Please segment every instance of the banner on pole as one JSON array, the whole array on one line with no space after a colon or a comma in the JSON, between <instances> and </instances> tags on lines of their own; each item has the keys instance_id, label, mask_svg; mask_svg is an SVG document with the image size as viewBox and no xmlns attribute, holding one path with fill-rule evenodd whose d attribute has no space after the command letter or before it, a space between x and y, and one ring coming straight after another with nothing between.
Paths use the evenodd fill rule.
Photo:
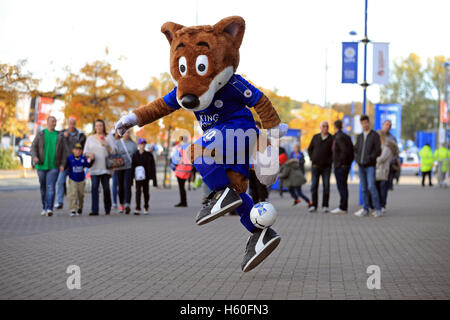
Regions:
<instances>
[{"instance_id":1,"label":"banner on pole","mask_svg":"<svg viewBox=\"0 0 450 320\"><path fill-rule=\"evenodd\" d=\"M342 45L342 83L357 83L358 58L358 42L343 42Z\"/></svg>"},{"instance_id":2,"label":"banner on pole","mask_svg":"<svg viewBox=\"0 0 450 320\"><path fill-rule=\"evenodd\" d=\"M375 104L375 119L374 130L379 130L382 128L382 124L387 120L390 120L392 125L390 132L397 140L399 142L401 138L401 112L402 108L400 104Z\"/></svg>"},{"instance_id":3,"label":"banner on pole","mask_svg":"<svg viewBox=\"0 0 450 320\"><path fill-rule=\"evenodd\" d=\"M389 49L389 43L373 43L373 83L382 84L388 84L389 80L389 59L388 55Z\"/></svg>"},{"instance_id":4,"label":"banner on pole","mask_svg":"<svg viewBox=\"0 0 450 320\"><path fill-rule=\"evenodd\" d=\"M448 121L448 107L446 102L442 100L441 99L440 108L440 121L443 123L447 123Z\"/></svg>"}]
</instances>

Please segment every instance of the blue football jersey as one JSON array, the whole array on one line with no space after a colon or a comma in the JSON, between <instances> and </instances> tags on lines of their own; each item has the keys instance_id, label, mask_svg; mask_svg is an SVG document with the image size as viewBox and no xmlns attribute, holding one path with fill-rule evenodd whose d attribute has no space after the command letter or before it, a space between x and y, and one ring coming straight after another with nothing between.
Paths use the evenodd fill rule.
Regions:
<instances>
[{"instance_id":1,"label":"blue football jersey","mask_svg":"<svg viewBox=\"0 0 450 320\"><path fill-rule=\"evenodd\" d=\"M205 109L194 113L203 131L205 131L219 124L227 122L233 119L239 119L239 122L245 127L249 126L254 127L254 120L251 111L245 106L252 107L257 104L263 93L239 75L234 74L225 86L220 89L215 95L210 105ZM172 91L163 97L166 104L170 107L176 109L182 108L178 103L176 98L177 86Z\"/></svg>"}]
</instances>

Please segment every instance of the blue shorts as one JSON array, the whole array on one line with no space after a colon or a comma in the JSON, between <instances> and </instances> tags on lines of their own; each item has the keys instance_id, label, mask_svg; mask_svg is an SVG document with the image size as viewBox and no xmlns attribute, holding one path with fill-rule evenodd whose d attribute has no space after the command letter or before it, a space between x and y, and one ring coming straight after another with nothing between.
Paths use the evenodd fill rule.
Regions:
<instances>
[{"instance_id":1,"label":"blue shorts","mask_svg":"<svg viewBox=\"0 0 450 320\"><path fill-rule=\"evenodd\" d=\"M204 132L203 136L194 143L212 151L214 148L217 156L218 152L221 156L220 158L216 156L216 163L224 165L226 169L230 169L242 174L248 179L250 164L250 159L253 148L256 146L256 141L259 131L253 122L245 121L245 123L237 120L218 124L216 124L211 128Z\"/></svg>"}]
</instances>

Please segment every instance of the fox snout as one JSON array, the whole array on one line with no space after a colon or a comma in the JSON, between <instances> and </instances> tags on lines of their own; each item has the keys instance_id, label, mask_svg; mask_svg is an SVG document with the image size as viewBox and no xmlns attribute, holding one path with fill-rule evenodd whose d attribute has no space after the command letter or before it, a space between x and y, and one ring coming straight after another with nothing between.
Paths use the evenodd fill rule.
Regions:
<instances>
[{"instance_id":1,"label":"fox snout","mask_svg":"<svg viewBox=\"0 0 450 320\"><path fill-rule=\"evenodd\" d=\"M180 101L184 108L185 107L187 109L194 109L198 107L200 103L200 101L198 97L192 94L186 94L182 96L181 101Z\"/></svg>"}]
</instances>

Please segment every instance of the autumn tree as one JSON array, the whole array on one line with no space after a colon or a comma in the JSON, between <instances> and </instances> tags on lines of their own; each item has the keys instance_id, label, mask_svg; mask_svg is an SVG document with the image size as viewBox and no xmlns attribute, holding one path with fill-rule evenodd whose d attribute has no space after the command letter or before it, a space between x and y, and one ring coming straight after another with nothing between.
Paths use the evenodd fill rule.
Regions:
<instances>
[{"instance_id":1,"label":"autumn tree","mask_svg":"<svg viewBox=\"0 0 450 320\"><path fill-rule=\"evenodd\" d=\"M62 92L66 104L65 113L66 117L74 116L77 120L80 126L87 124L92 123L99 118L107 121L114 122L118 120L123 112L145 103L145 99L140 95L138 91L129 89L125 84L123 78L119 75L118 71L112 68L111 64L105 61L96 61L92 63L88 63L77 73L69 72L66 78L59 81L59 88Z\"/></svg>"},{"instance_id":2,"label":"autumn tree","mask_svg":"<svg viewBox=\"0 0 450 320\"><path fill-rule=\"evenodd\" d=\"M343 118L343 113L329 108L324 108L320 106L311 104L307 102L302 104L301 108L292 110L292 114L293 118L288 124L290 128L302 130L301 141L301 148L302 150L306 149L309 145L312 139L312 137L320 131L320 123L327 120L330 125L330 130L332 133L333 129L332 123L337 120Z\"/></svg>"},{"instance_id":3,"label":"autumn tree","mask_svg":"<svg viewBox=\"0 0 450 320\"><path fill-rule=\"evenodd\" d=\"M0 64L0 142L3 135L6 133L12 136L16 136L20 137L27 133L27 121L16 119L16 106L18 98L20 94L28 93L30 94L36 92L39 81L33 78L31 74L23 71L22 69L27 62L24 60L15 65Z\"/></svg>"},{"instance_id":4,"label":"autumn tree","mask_svg":"<svg viewBox=\"0 0 450 320\"><path fill-rule=\"evenodd\" d=\"M444 99L445 91L445 69L444 64L446 61L450 61L450 58L446 58L443 56L436 56L433 58L428 58L427 63L426 72L430 80L431 87L436 90L437 95L437 99L435 100L435 104L437 115L435 118L436 121L434 126L437 127L439 126L440 105L440 101Z\"/></svg>"},{"instance_id":5,"label":"autumn tree","mask_svg":"<svg viewBox=\"0 0 450 320\"><path fill-rule=\"evenodd\" d=\"M407 139L415 139L415 135L416 131L430 129L434 127L436 116L437 118L436 105L430 95L431 85L427 78L427 73L423 66L419 56L413 53L406 58L400 58L395 61L393 69L390 73L390 83L382 87L380 93L382 103L400 103L402 106L402 136Z\"/></svg>"}]
</instances>

